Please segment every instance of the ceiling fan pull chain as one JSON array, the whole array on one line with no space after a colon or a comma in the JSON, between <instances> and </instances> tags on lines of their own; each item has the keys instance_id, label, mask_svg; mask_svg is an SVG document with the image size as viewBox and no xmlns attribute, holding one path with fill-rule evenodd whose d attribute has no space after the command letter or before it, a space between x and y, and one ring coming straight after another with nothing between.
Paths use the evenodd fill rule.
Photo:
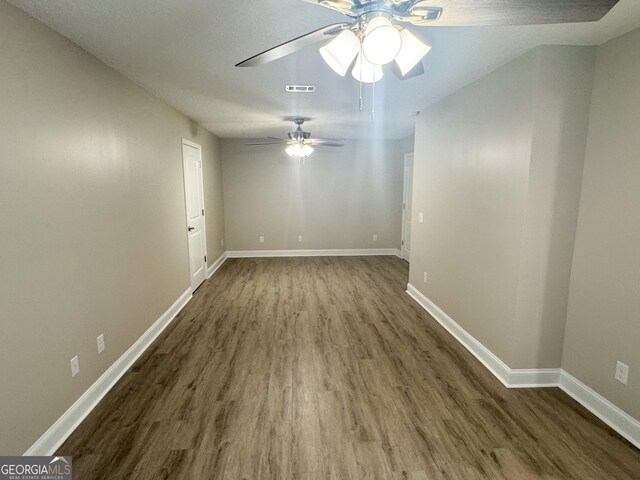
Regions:
<instances>
[{"instance_id":1,"label":"ceiling fan pull chain","mask_svg":"<svg viewBox=\"0 0 640 480\"><path fill-rule=\"evenodd\" d=\"M363 87L363 83L361 79L359 82L359 111L362 112L363 110L363 99L362 95ZM360 57L360 68L362 68L362 57Z\"/></svg>"},{"instance_id":2,"label":"ceiling fan pull chain","mask_svg":"<svg viewBox=\"0 0 640 480\"><path fill-rule=\"evenodd\" d=\"M359 86L359 111L362 112L363 110L363 94L362 96L363 88L363 83L361 78L360 77ZM362 27L362 18L361 16L358 20L359 26L358 28L361 29ZM362 55L360 55L359 57L360 67L361 72L362 70Z\"/></svg>"},{"instance_id":3,"label":"ceiling fan pull chain","mask_svg":"<svg viewBox=\"0 0 640 480\"><path fill-rule=\"evenodd\" d=\"M371 123L372 125L375 124L375 83L372 83L372 98L371 117Z\"/></svg>"}]
</instances>

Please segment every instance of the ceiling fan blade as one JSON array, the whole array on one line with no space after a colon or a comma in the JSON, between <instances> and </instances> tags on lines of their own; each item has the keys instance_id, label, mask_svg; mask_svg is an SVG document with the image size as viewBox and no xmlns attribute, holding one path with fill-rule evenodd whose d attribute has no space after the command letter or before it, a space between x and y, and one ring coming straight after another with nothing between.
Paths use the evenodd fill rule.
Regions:
<instances>
[{"instance_id":1,"label":"ceiling fan blade","mask_svg":"<svg viewBox=\"0 0 640 480\"><path fill-rule=\"evenodd\" d=\"M350 0L303 0L304 2L325 7L339 12L348 15L352 14L352 8L354 7L354 3Z\"/></svg>"},{"instance_id":2,"label":"ceiling fan blade","mask_svg":"<svg viewBox=\"0 0 640 480\"><path fill-rule=\"evenodd\" d=\"M321 146L340 147L344 146L344 140L340 139L311 139L308 143L314 146Z\"/></svg>"},{"instance_id":3,"label":"ceiling fan blade","mask_svg":"<svg viewBox=\"0 0 640 480\"><path fill-rule=\"evenodd\" d=\"M287 140L274 138L270 138L263 141L248 143L245 144L245 146L254 146L273 145L281 145L286 144L289 142Z\"/></svg>"},{"instance_id":4,"label":"ceiling fan blade","mask_svg":"<svg viewBox=\"0 0 640 480\"><path fill-rule=\"evenodd\" d=\"M573 0L569 1L549 0L459 0L442 4L443 10L439 19L434 23L426 22L419 17L408 21L416 25L449 26L485 26L498 25L502 26L552 24L557 23L593 22L602 19L620 0ZM419 0L409 7L407 13L414 11L420 11L421 6L425 7L433 4L433 0Z\"/></svg>"},{"instance_id":5,"label":"ceiling fan blade","mask_svg":"<svg viewBox=\"0 0 640 480\"><path fill-rule=\"evenodd\" d=\"M262 146L277 145L281 145L284 143L274 142L266 142L262 143L246 143L245 146Z\"/></svg>"},{"instance_id":6,"label":"ceiling fan blade","mask_svg":"<svg viewBox=\"0 0 640 480\"><path fill-rule=\"evenodd\" d=\"M247 59L237 64L236 67L252 67L259 66L291 54L307 46L317 43L337 34L350 25L350 23L342 22L344 23L337 23L325 26L262 52Z\"/></svg>"},{"instance_id":7,"label":"ceiling fan blade","mask_svg":"<svg viewBox=\"0 0 640 480\"><path fill-rule=\"evenodd\" d=\"M422 61L419 61L412 69L403 76L400 70L395 62L390 63L390 68L392 72L396 76L401 80L405 80L419 76L425 73L424 68Z\"/></svg>"}]
</instances>

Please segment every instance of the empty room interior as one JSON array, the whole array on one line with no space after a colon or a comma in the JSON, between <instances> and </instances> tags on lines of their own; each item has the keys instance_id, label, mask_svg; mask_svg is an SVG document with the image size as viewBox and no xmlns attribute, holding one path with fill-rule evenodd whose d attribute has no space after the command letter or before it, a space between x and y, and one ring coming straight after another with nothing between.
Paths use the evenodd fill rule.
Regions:
<instances>
[{"instance_id":1,"label":"empty room interior","mask_svg":"<svg viewBox=\"0 0 640 480\"><path fill-rule=\"evenodd\" d=\"M308 480L640 479L640 1L636 0L189 0L0 0L0 373L0 479L263 479ZM34 475L36 461L61 476Z\"/></svg>"}]
</instances>

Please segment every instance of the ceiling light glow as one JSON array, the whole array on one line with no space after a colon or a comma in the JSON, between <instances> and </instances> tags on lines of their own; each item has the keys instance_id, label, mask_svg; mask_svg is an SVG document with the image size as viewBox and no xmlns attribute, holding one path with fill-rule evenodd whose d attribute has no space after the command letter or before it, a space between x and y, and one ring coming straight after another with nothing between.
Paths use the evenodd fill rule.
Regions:
<instances>
[{"instance_id":1,"label":"ceiling light glow","mask_svg":"<svg viewBox=\"0 0 640 480\"><path fill-rule=\"evenodd\" d=\"M328 65L340 76L345 76L350 68L353 77L358 81L364 83L375 83L383 78L382 66L395 60L398 74L403 77L413 69L429 51L432 47L415 36L408 30L394 26L390 18L384 15L372 17L363 27L358 26L356 30L347 29L342 31L331 41L326 45L319 49L321 55Z\"/></svg>"},{"instance_id":2,"label":"ceiling light glow","mask_svg":"<svg viewBox=\"0 0 640 480\"><path fill-rule=\"evenodd\" d=\"M352 72L352 76L358 81L364 83L374 83L382 79L383 75L382 65L375 65L368 61L361 52L357 57Z\"/></svg>"},{"instance_id":3,"label":"ceiling light glow","mask_svg":"<svg viewBox=\"0 0 640 480\"><path fill-rule=\"evenodd\" d=\"M305 157L310 155L315 150L310 145L298 143L297 142L288 146L285 150L288 155L292 157Z\"/></svg>"},{"instance_id":4,"label":"ceiling light glow","mask_svg":"<svg viewBox=\"0 0 640 480\"><path fill-rule=\"evenodd\" d=\"M350 66L360 49L360 42L357 36L350 30L345 30L328 44L320 49L320 53L325 61L335 72L341 76L345 76Z\"/></svg>"},{"instance_id":5,"label":"ceiling light glow","mask_svg":"<svg viewBox=\"0 0 640 480\"><path fill-rule=\"evenodd\" d=\"M300 148L299 144L295 143L296 144L289 145L285 150L288 155L292 157L298 155Z\"/></svg>"},{"instance_id":6,"label":"ceiling light glow","mask_svg":"<svg viewBox=\"0 0 640 480\"><path fill-rule=\"evenodd\" d=\"M300 156L304 156L305 157L310 155L315 150L311 146L307 144L303 144L301 148Z\"/></svg>"},{"instance_id":7,"label":"ceiling light glow","mask_svg":"<svg viewBox=\"0 0 640 480\"><path fill-rule=\"evenodd\" d=\"M369 21L366 27L362 44L362 50L364 55L368 61L375 65L383 65L392 62L401 49L402 43L401 33L392 24L389 19L383 16L378 16Z\"/></svg>"}]
</instances>

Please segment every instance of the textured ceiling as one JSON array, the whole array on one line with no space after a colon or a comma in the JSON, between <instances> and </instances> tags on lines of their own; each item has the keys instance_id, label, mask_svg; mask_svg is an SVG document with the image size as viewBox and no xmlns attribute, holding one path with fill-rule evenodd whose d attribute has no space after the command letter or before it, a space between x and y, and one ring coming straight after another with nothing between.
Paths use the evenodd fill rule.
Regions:
<instances>
[{"instance_id":1,"label":"textured ceiling","mask_svg":"<svg viewBox=\"0 0 640 480\"><path fill-rule=\"evenodd\" d=\"M399 138L412 133L415 112L477 79L539 44L596 45L622 34L640 25L640 0L623 0L599 23L514 27L413 27L413 31L433 46L424 63L426 75L401 82L390 73L376 85L375 124L371 123L371 86L364 89L364 111L358 111L358 84L350 77L337 77L323 61L315 47L310 47L296 54L257 68L234 68L236 63L258 52L329 23L344 20L342 14L298 0L9 0L14 4L48 25L221 137L240 138L284 135L291 127L282 118L295 115L313 117L313 121L305 126L316 136L352 138L369 138L376 136ZM315 84L318 90L313 94L289 94L284 91L285 84Z\"/></svg>"}]
</instances>

